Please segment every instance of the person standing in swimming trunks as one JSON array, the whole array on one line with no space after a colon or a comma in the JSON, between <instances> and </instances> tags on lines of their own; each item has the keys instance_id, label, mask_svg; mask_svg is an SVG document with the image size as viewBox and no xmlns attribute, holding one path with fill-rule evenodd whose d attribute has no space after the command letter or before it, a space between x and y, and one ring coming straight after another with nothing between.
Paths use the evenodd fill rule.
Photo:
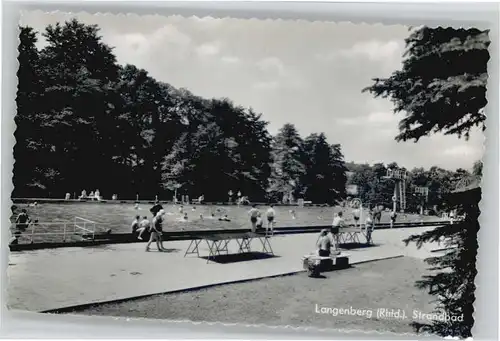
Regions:
<instances>
[{"instance_id":1,"label":"person standing in swimming trunks","mask_svg":"<svg viewBox=\"0 0 500 341\"><path fill-rule=\"evenodd\" d=\"M345 226L345 222L343 218L343 212L341 211L337 213L337 214L334 218L332 224L331 232L333 239L335 242L335 249L338 249L338 240L340 229L340 228Z\"/></svg>"},{"instance_id":2,"label":"person standing in swimming trunks","mask_svg":"<svg viewBox=\"0 0 500 341\"><path fill-rule=\"evenodd\" d=\"M352 212L353 217L354 221L354 226L357 227L359 223L360 217L360 210L357 206Z\"/></svg>"},{"instance_id":3,"label":"person standing in swimming trunks","mask_svg":"<svg viewBox=\"0 0 500 341\"><path fill-rule=\"evenodd\" d=\"M162 230L163 232L163 224L165 212L163 209L159 211L153 221L153 223L154 227L157 232L160 246L161 246L162 251L165 251L165 249L163 245Z\"/></svg>"},{"instance_id":4,"label":"person standing in swimming trunks","mask_svg":"<svg viewBox=\"0 0 500 341\"><path fill-rule=\"evenodd\" d=\"M249 212L250 220L252 226L251 230L252 232L256 232L256 228L259 212L258 208L257 210L255 203L253 206L252 204L252 208Z\"/></svg>"},{"instance_id":5,"label":"person standing in swimming trunks","mask_svg":"<svg viewBox=\"0 0 500 341\"><path fill-rule=\"evenodd\" d=\"M145 251L148 252L150 251L150 245L154 242L156 242L157 248L159 252L165 251L164 250L160 243L160 232L156 230L155 225L156 224L152 224L151 223L149 233L150 231L150 238L147 244Z\"/></svg>"},{"instance_id":6,"label":"person standing in swimming trunks","mask_svg":"<svg viewBox=\"0 0 500 341\"><path fill-rule=\"evenodd\" d=\"M275 214L276 214L272 204L270 204L269 208L266 213L267 219L267 225L266 232L268 232L270 231L272 235L273 234L274 222L275 218Z\"/></svg>"}]
</instances>

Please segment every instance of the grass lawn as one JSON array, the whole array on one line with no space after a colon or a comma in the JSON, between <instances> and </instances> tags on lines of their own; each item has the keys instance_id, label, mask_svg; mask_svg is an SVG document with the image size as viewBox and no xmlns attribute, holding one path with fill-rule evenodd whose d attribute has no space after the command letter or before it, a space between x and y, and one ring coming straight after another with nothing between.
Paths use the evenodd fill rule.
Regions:
<instances>
[{"instance_id":1,"label":"grass lawn","mask_svg":"<svg viewBox=\"0 0 500 341\"><path fill-rule=\"evenodd\" d=\"M414 287L414 283L426 272L427 266L422 260L407 257L360 264L348 269L324 273L325 278L310 278L304 273L243 283L224 285L195 291L161 295L119 303L99 305L74 313L88 315L100 315L160 319L253 324L306 326L340 329L403 333L411 333L412 310L418 310L429 314L434 308L429 302L433 299L427 293ZM320 307L365 309L374 311L372 318L357 316L322 314L316 313L316 304ZM405 311L407 319L377 318L375 313L377 308L400 309Z\"/></svg>"},{"instance_id":2,"label":"grass lawn","mask_svg":"<svg viewBox=\"0 0 500 341\"><path fill-rule=\"evenodd\" d=\"M38 219L41 224L36 228L36 233L49 232L63 232L63 225L49 224L59 222L73 222L75 217L81 217L97 222L97 231L103 231L110 229L115 233L126 233L131 231L131 223L136 215L147 216L151 220L151 214L149 210L152 204L142 204L136 210L134 204L90 203L41 203L36 207L20 204L16 205L16 214L21 208L26 208L30 217ZM187 222L180 219L179 206L169 205L163 205L167 213L164 231L249 228L248 206L214 206L208 205L186 206L183 211L188 213L189 220ZM342 209L338 207L293 207L281 206L276 208L276 226L301 226L330 225L335 213ZM62 240L62 234L57 236L51 235L34 235L33 242L58 242ZM221 222L217 219L210 219L210 214L218 209L223 214L227 214L232 222ZM408 214L406 221L437 220L437 217L424 217ZM27 230L20 239L21 244L30 241L30 230ZM353 221L348 208L345 212L345 220L349 223ZM389 222L389 213L383 212L382 222ZM295 220L290 213L291 209L296 211ZM74 227L72 223L67 226L71 231ZM264 214L267 207L259 207ZM398 222L405 221L402 215ZM15 220L14 215L11 220Z\"/></svg>"}]
</instances>

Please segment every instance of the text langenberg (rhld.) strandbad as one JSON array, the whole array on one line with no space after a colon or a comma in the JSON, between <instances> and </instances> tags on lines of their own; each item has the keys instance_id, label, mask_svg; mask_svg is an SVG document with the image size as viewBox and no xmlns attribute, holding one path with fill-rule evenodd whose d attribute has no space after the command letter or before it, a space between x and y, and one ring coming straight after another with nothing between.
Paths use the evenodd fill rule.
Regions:
<instances>
[{"instance_id":1,"label":"text langenberg (rhld.) strandbad","mask_svg":"<svg viewBox=\"0 0 500 341\"><path fill-rule=\"evenodd\" d=\"M439 321L463 321L463 315L456 316L450 315L444 312L438 313L425 313L418 310L412 310L411 316L407 314L405 310L401 309L380 308L372 309L358 309L351 306L343 308L333 307L326 307L315 304L315 313L331 315L335 317L340 316L356 316L369 318L386 319L400 319L404 320L410 317L414 320Z\"/></svg>"}]
</instances>

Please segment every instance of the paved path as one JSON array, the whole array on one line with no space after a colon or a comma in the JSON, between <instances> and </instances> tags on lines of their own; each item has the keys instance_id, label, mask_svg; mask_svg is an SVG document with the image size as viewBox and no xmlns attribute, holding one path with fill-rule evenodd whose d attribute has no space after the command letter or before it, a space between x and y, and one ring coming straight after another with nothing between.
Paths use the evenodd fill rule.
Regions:
<instances>
[{"instance_id":1,"label":"paved path","mask_svg":"<svg viewBox=\"0 0 500 341\"><path fill-rule=\"evenodd\" d=\"M9 281L8 294L8 308L18 310L41 311L89 303L105 301L184 289L213 284L278 275L302 270L301 256L313 250L317 238L317 234L303 234L299 235L277 236L272 239L272 246L277 257L221 264L217 263L206 263L205 259L190 255L183 257L189 241L168 242L164 244L171 252L161 253L153 250L147 254L142 243L132 244L110 245L100 247L70 248L17 252L11 253L8 270ZM421 251L412 245L405 247L401 240L409 235L422 232L426 227L375 231L374 240L379 246L349 250L352 264L366 261L399 256L408 256L425 258L436 245L427 245ZM200 256L208 255L207 244L200 244ZM253 250L258 250L260 246L259 240L253 240L252 245ZM230 250L236 251L236 242L231 242Z\"/></svg>"}]
</instances>

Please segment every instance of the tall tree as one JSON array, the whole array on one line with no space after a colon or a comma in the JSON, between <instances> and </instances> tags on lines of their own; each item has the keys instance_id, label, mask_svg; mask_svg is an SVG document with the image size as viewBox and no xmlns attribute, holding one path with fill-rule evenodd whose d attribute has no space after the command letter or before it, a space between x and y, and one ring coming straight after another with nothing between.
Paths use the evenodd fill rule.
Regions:
<instances>
[{"instance_id":1,"label":"tall tree","mask_svg":"<svg viewBox=\"0 0 500 341\"><path fill-rule=\"evenodd\" d=\"M105 184L107 179L102 174L101 167L106 167L110 159L101 143L100 124L107 121L106 116L114 114L114 105L113 83L118 79L118 66L110 47L102 42L97 26L83 24L74 19L63 24L49 25L43 35L48 43L40 53L40 63L43 71L42 75L45 87L40 105L39 114L43 121L40 128L44 135L45 143L51 151L43 156L47 167L53 167L60 175L56 186L50 190L49 194L63 197L65 192L77 191L82 188L94 189Z\"/></svg>"},{"instance_id":2,"label":"tall tree","mask_svg":"<svg viewBox=\"0 0 500 341\"><path fill-rule=\"evenodd\" d=\"M388 78L376 78L373 85L362 91L368 91L377 97L390 98L394 104L394 112L406 112L406 116L399 124L400 134L395 138L399 141L418 140L422 137L432 133L441 132L448 135L468 136L471 128L477 126L484 128L486 98L487 64L489 57L488 47L490 43L487 32L474 29L435 28L423 27L412 32L406 40L406 52L402 70L396 71Z\"/></svg>"},{"instance_id":3,"label":"tall tree","mask_svg":"<svg viewBox=\"0 0 500 341\"><path fill-rule=\"evenodd\" d=\"M116 125L115 129L108 132L108 136L114 136L114 145L119 147L115 161L123 166L127 165L124 171L130 179L125 191L130 190L125 195L134 196L137 192L142 197L153 197L163 193L161 163L165 155L170 149L182 131L179 114L175 110L175 103L169 92L169 85L158 82L144 70L131 65L120 68L120 78L116 85L116 90L120 96L120 113L115 117Z\"/></svg>"},{"instance_id":4,"label":"tall tree","mask_svg":"<svg viewBox=\"0 0 500 341\"><path fill-rule=\"evenodd\" d=\"M14 134L16 141L13 152L15 161L13 175L14 190L13 195L18 197L27 196L36 196L42 194L55 178L51 169L43 169L35 161L43 149L43 134L39 131L40 123L37 116L40 100L40 95L43 89L40 66L39 53L36 47L37 37L37 32L30 27L20 27L18 54L19 69L17 73L18 81L18 88L16 100L17 110L15 121L17 128Z\"/></svg>"},{"instance_id":5,"label":"tall tree","mask_svg":"<svg viewBox=\"0 0 500 341\"><path fill-rule=\"evenodd\" d=\"M303 188L300 181L306 170L304 163L303 141L294 125L292 124L285 124L274 138L272 144L272 158L271 175L269 179L269 187L268 191L270 195L274 200L281 199L282 196L291 193L296 198L303 195Z\"/></svg>"},{"instance_id":6,"label":"tall tree","mask_svg":"<svg viewBox=\"0 0 500 341\"><path fill-rule=\"evenodd\" d=\"M329 146L331 151L330 163L332 167L333 173L333 182L332 187L336 194L334 198L336 201L344 199L346 196L347 170L345 163L344 156L342 152L340 144L333 144Z\"/></svg>"},{"instance_id":7,"label":"tall tree","mask_svg":"<svg viewBox=\"0 0 500 341\"><path fill-rule=\"evenodd\" d=\"M485 116L483 110L487 102L486 98L487 62L489 58L488 47L490 43L487 31L472 29L434 28L423 27L414 31L406 41L406 52L402 70L396 71L388 79L375 79L375 84L365 89L375 95L390 98L394 104L396 112L406 112L406 117L399 123L400 133L395 139L402 141L411 140L417 141L423 136L438 132L467 137L472 127L477 126L484 127ZM448 205L450 209L460 207L461 211L466 213L465 220L455 224L410 237L405 242L415 242L420 246L425 242L438 240L443 237L453 240L454 248L443 256L427 259L428 263L434 266L438 273L426 278L417 285L428 289L432 293L438 295L439 308L451 315L464 314L463 321L435 322L424 327L441 335L470 337L473 324L474 280L476 272L477 239L480 189L473 199L463 196Z\"/></svg>"},{"instance_id":8,"label":"tall tree","mask_svg":"<svg viewBox=\"0 0 500 341\"><path fill-rule=\"evenodd\" d=\"M346 170L344 163L343 156L340 149L340 145L329 146L325 134L312 134L307 137L304 142L304 160L305 172L301 179L304 189L304 197L318 203L327 203L332 204L337 200L345 196Z\"/></svg>"},{"instance_id":9,"label":"tall tree","mask_svg":"<svg viewBox=\"0 0 500 341\"><path fill-rule=\"evenodd\" d=\"M175 184L182 185L182 192L194 195L205 195L205 200L214 201L226 200L228 191L240 191L254 201L263 200L270 171L269 167L270 153L270 138L266 129L267 123L251 110L247 111L240 107L236 107L227 99L215 99L208 101L193 98L192 109L186 122L186 126L180 137L174 144L170 152L166 154L163 164L163 183L166 188L173 188ZM192 116L194 110L197 114Z\"/></svg>"}]
</instances>

